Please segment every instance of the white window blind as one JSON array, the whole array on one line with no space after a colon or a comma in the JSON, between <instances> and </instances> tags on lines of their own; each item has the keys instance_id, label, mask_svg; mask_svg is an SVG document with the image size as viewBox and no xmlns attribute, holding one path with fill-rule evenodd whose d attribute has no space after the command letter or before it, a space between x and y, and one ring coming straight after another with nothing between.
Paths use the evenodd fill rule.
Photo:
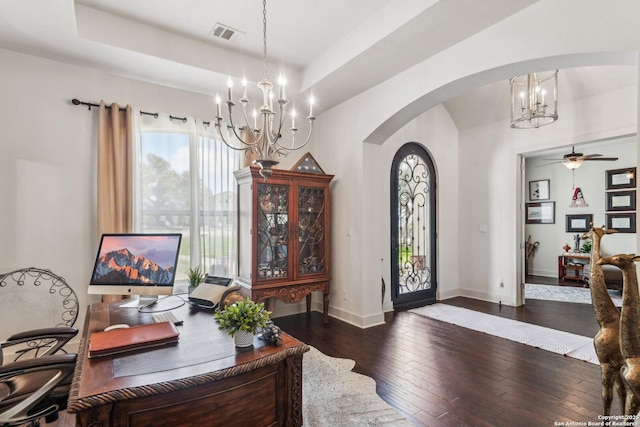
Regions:
<instances>
[{"instance_id":1,"label":"white window blind","mask_svg":"<svg viewBox=\"0 0 640 427\"><path fill-rule=\"evenodd\" d=\"M236 184L233 172L241 167L242 155L215 138L215 128L191 117L180 119L171 119L169 115L161 114L157 117L135 114L136 147L134 157L134 232L178 232L183 234L177 273L177 280L185 279L189 267L200 266L204 272L212 275L232 277L237 273L237 206Z\"/></svg>"}]
</instances>

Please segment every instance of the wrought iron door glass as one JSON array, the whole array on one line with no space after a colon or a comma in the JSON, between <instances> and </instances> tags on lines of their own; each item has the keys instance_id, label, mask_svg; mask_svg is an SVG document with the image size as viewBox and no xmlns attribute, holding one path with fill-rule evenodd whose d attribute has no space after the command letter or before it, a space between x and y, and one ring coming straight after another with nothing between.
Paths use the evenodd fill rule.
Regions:
<instances>
[{"instance_id":1,"label":"wrought iron door glass","mask_svg":"<svg viewBox=\"0 0 640 427\"><path fill-rule=\"evenodd\" d=\"M288 264L287 260L289 240L288 224L289 220L289 189L288 185L266 184L259 184L257 189L258 193L258 214L257 247L258 265L257 269L258 279L288 277Z\"/></svg>"},{"instance_id":2,"label":"wrought iron door glass","mask_svg":"<svg viewBox=\"0 0 640 427\"><path fill-rule=\"evenodd\" d=\"M430 252L431 252L429 232L430 217L429 200L430 182L429 169L423 159L419 155L411 154L400 161L397 171L398 211L397 219L398 241L399 248L397 261L399 269L399 282L398 293L402 294L431 289L432 285L431 278Z\"/></svg>"},{"instance_id":3,"label":"wrought iron door glass","mask_svg":"<svg viewBox=\"0 0 640 427\"><path fill-rule=\"evenodd\" d=\"M298 275L324 273L326 269L325 250L325 232L324 228L325 220L325 193L324 188L310 187L306 187L300 186L298 190Z\"/></svg>"}]
</instances>

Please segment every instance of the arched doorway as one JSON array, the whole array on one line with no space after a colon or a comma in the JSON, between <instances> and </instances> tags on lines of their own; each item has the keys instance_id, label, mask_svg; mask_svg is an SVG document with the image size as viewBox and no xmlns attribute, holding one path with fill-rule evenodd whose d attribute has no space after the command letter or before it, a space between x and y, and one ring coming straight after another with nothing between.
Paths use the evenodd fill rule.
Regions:
<instances>
[{"instance_id":1,"label":"arched doorway","mask_svg":"<svg viewBox=\"0 0 640 427\"><path fill-rule=\"evenodd\" d=\"M390 216L391 220L391 293L394 309L406 309L434 303L436 299L437 280L436 267L436 177L434 164L427 150L419 143L411 142L402 146L397 152L392 163L391 174Z\"/></svg>"}]
</instances>

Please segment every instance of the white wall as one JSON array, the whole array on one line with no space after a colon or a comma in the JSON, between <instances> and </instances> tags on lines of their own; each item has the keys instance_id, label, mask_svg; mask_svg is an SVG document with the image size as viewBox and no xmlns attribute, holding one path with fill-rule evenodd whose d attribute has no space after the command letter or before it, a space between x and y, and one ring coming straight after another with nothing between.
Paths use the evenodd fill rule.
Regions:
<instances>
[{"instance_id":1,"label":"white wall","mask_svg":"<svg viewBox=\"0 0 640 427\"><path fill-rule=\"evenodd\" d=\"M523 131L510 129L506 120L460 131L456 142L454 126L438 104L464 91L534 69L610 64L637 65L640 42L638 2L623 1L624 15L612 13L610 5L600 2L571 0L561 3L544 0L500 23L363 92L317 117L315 145L308 148L327 173L337 175L331 186L333 288L330 313L363 327L383 320L378 277L388 277L386 242L390 234L384 218L388 187L385 183L394 148L410 139L424 144L434 156L438 172L439 227L440 299L458 294L511 304L517 303L519 240L524 233L519 220L522 182L518 179L521 153L637 133L637 87L623 88L574 105L561 103L559 122L543 128ZM2 69L0 119L5 139L1 145L0 192L4 205L0 212L0 272L30 265L50 268L65 277L83 298L98 238L95 225L95 156L96 112L69 105L69 98L126 103L148 110L206 118L212 115L213 105L211 97L116 77L86 69L0 50ZM364 140L380 144L377 148L364 145ZM545 32L539 32L540 21L545 23ZM487 225L487 233L480 232L480 225ZM496 286L501 278L505 287Z\"/></svg>"},{"instance_id":2,"label":"white wall","mask_svg":"<svg viewBox=\"0 0 640 427\"><path fill-rule=\"evenodd\" d=\"M0 198L3 202L0 211L0 239L1 243L0 271L5 272L20 268L32 266L49 269L64 277L80 298L81 321L87 304L86 284L90 275L97 244L95 210L95 169L96 145L92 144L96 130L93 114L79 110L68 102L71 97L90 96L87 92L102 85L103 81L99 74L80 73L72 67L0 50L0 59L4 77L0 82L0 91L3 101L0 105L0 119L3 131L3 141L0 146L2 163L0 170ZM17 332L21 319L3 319L3 337L8 331ZM88 90L79 89L83 84Z\"/></svg>"},{"instance_id":3,"label":"white wall","mask_svg":"<svg viewBox=\"0 0 640 427\"><path fill-rule=\"evenodd\" d=\"M0 81L0 125L3 131L0 158L0 273L31 266L49 269L65 278L80 298L80 317L76 325L82 327L87 304L96 301L96 296L87 296L86 291L98 244L96 214L97 110L70 104L72 98L93 102L105 101L136 106L145 111L165 112L180 116L189 115L205 119L212 117L214 105L211 97L118 77L87 69L0 49L0 61L3 77ZM3 319L0 329L0 336L20 330L20 319ZM288 169L303 153L294 153L280 164Z\"/></svg>"},{"instance_id":4,"label":"white wall","mask_svg":"<svg viewBox=\"0 0 640 427\"><path fill-rule=\"evenodd\" d=\"M437 252L438 256L437 273L437 298L441 299L456 293L459 285L458 269L452 266L450 260L457 255L458 229L458 142L458 131L446 110L441 105L421 115L398 131L383 145L363 144L364 187L362 194L364 213L362 219L364 232L362 246L363 251L362 274L363 299L366 319L372 318L381 305L380 292L381 279L383 277L387 288L383 310L388 311L393 308L390 296L391 278L390 243L390 200L391 164L397 150L403 145L409 142L416 142L424 146L431 156L436 168L437 228ZM336 304L339 308L343 303L337 300Z\"/></svg>"},{"instance_id":5,"label":"white wall","mask_svg":"<svg viewBox=\"0 0 640 427\"><path fill-rule=\"evenodd\" d=\"M384 239L388 231L365 228L362 219L369 217L377 199L367 192L367 168L386 175L386 163L381 160L368 165L359 154L363 141L384 145L390 142L394 134L420 115L452 97L479 86L501 80L530 71L607 64L636 66L638 58L634 50L640 46L635 3L626 1L623 7L630 12L615 18L603 4L593 1L585 3L573 0L560 4L542 1L476 35L365 91L323 114L318 121L316 157L323 164L329 164L339 179L335 186L333 206L343 211L339 217L334 216L332 254L334 261L334 290L352 289L358 298L337 303L341 310L352 314L363 313L354 323L365 325L375 323L375 317L368 314L379 310L380 300L363 296L364 291L376 288L381 255L360 243ZM507 120L460 131L458 146L458 190L457 249L451 258L443 261L449 269L457 269L459 282L450 285L454 290L445 289L447 297L457 294L515 305L519 303L520 261L520 245L524 231L521 223L522 181L520 177L520 155L532 151L637 133L637 87L616 90L573 105L568 101L561 103L561 119L551 126L525 131L511 129ZM358 269L374 272L369 279ZM538 32L541 21L545 23L545 32ZM555 14L547 13L551 6Z\"/></svg>"},{"instance_id":6,"label":"white wall","mask_svg":"<svg viewBox=\"0 0 640 427\"><path fill-rule=\"evenodd\" d=\"M420 142L432 154L437 170L438 220L439 298L457 295L459 265L450 261L458 256L458 160L457 131L446 110L440 106L423 113L397 131L382 145L368 144L363 142L371 122L366 117L367 112L375 108L379 100L373 91L348 101L324 114L317 125L316 148L314 156L327 172L336 175L332 188L332 290L330 314L361 327L367 327L384 322L383 310L390 310L390 266L389 262L390 234L389 222L390 170L393 157L399 147L408 142ZM383 276L387 287L385 303L381 302L381 280ZM348 299L343 299L346 291Z\"/></svg>"},{"instance_id":7,"label":"white wall","mask_svg":"<svg viewBox=\"0 0 640 427\"><path fill-rule=\"evenodd\" d=\"M546 159L559 157L558 154L531 158L526 159L525 188L525 200L528 201L528 183L533 180L550 179L550 201L555 201L555 224L527 224L525 228L525 236L531 236L531 242L539 242L539 248L529 262L530 274L553 277L557 277L557 256L564 251L562 247L566 244L573 248L574 244L573 236L578 233L569 233L565 231L566 215L575 215L592 214L595 226L606 225L605 170L636 167L637 138L634 136L575 147L576 152L587 154L599 153L609 157L619 157L618 162L598 161L586 162L575 170L575 182L572 178L572 172L559 163L552 164ZM601 254L605 256L622 253L636 253L636 233L620 233L613 235L609 235L602 239ZM573 182L580 188L588 207L569 207L574 191ZM562 152L570 152L570 146Z\"/></svg>"},{"instance_id":8,"label":"white wall","mask_svg":"<svg viewBox=\"0 0 640 427\"><path fill-rule=\"evenodd\" d=\"M629 87L563 105L559 110L559 121L538 129L511 129L507 121L488 124L460 132L460 264L464 266L461 272L461 295L511 304L517 304L517 292L520 276L517 269L521 255L520 244L523 238L520 228L522 213L519 209L519 196L524 187L519 177L520 155L538 150L634 134L637 122L637 87ZM489 224L488 233L479 233L479 224ZM504 280L504 288L498 286L499 278Z\"/></svg>"},{"instance_id":9,"label":"white wall","mask_svg":"<svg viewBox=\"0 0 640 427\"><path fill-rule=\"evenodd\" d=\"M512 305L518 305L519 266L524 232L520 207L523 185L520 175L520 155L535 151L636 133L637 113L637 87L628 87L562 105L559 122L539 129L513 130L506 120L460 131L456 145L454 127L439 106L402 126L378 147L363 143L376 119L380 104L402 103L395 98L402 97L390 80L324 113L318 125L316 159L337 177L332 194L332 246L333 274L330 314L364 327L378 323L382 318L379 287L381 274L389 287L388 247L389 231L387 207L389 165L398 146L411 140L423 143L434 154L438 175L439 223L438 227L439 299L460 295ZM392 118L384 122L388 126L397 125ZM415 99L415 94L406 94L406 99ZM382 309L387 310L391 306L387 300ZM344 290L348 293L349 300L343 300ZM486 225L486 233L480 230Z\"/></svg>"}]
</instances>

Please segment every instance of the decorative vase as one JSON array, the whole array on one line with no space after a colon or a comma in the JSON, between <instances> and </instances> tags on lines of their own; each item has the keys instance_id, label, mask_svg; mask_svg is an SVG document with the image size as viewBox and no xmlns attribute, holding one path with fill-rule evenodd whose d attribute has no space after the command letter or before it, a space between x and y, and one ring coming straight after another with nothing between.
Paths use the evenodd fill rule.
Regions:
<instances>
[{"instance_id":1,"label":"decorative vase","mask_svg":"<svg viewBox=\"0 0 640 427\"><path fill-rule=\"evenodd\" d=\"M237 331L234 335L234 342L237 348L238 347L248 347L253 345L253 335L251 332L243 331Z\"/></svg>"}]
</instances>

